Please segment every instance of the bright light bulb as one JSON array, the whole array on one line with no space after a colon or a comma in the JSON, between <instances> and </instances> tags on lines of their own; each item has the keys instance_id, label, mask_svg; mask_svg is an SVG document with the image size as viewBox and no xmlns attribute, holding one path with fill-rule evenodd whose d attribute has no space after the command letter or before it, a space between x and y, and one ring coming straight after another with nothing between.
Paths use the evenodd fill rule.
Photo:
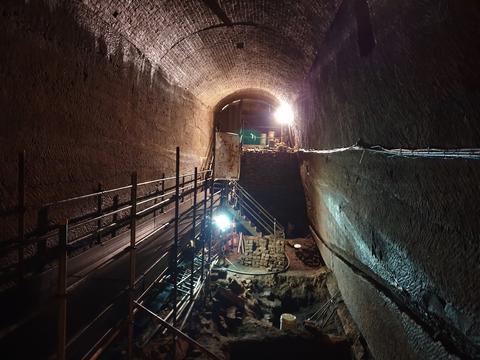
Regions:
<instances>
[{"instance_id":1,"label":"bright light bulb","mask_svg":"<svg viewBox=\"0 0 480 360\"><path fill-rule=\"evenodd\" d=\"M292 125L293 123L294 118L294 114L292 109L290 105L286 103L282 103L276 110L274 114L276 121L283 125Z\"/></svg>"},{"instance_id":2,"label":"bright light bulb","mask_svg":"<svg viewBox=\"0 0 480 360\"><path fill-rule=\"evenodd\" d=\"M231 225L231 221L229 217L227 215L223 214L220 214L213 217L213 221L218 228L222 231L224 231L230 227Z\"/></svg>"}]
</instances>

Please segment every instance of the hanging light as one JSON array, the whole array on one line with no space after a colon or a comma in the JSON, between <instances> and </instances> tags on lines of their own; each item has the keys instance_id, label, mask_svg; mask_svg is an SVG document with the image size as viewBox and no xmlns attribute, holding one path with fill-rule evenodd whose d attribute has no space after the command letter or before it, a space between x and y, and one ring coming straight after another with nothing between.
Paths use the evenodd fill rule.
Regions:
<instances>
[{"instance_id":1,"label":"hanging light","mask_svg":"<svg viewBox=\"0 0 480 360\"><path fill-rule=\"evenodd\" d=\"M231 219L225 214L221 213L219 214L214 216L213 219L213 223L222 231L224 231L228 229L232 224Z\"/></svg>"},{"instance_id":2,"label":"hanging light","mask_svg":"<svg viewBox=\"0 0 480 360\"><path fill-rule=\"evenodd\" d=\"M292 107L287 103L283 102L282 102L279 107L275 110L274 115L275 120L281 124L282 125L292 125L294 120L294 115Z\"/></svg>"}]
</instances>

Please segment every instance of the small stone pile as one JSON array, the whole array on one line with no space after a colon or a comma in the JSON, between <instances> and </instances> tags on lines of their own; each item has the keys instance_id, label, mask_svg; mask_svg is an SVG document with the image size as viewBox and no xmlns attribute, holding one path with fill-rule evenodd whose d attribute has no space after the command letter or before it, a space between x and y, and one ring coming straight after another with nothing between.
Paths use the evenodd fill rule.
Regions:
<instances>
[{"instance_id":1,"label":"small stone pile","mask_svg":"<svg viewBox=\"0 0 480 360\"><path fill-rule=\"evenodd\" d=\"M240 262L246 266L266 268L269 271L279 271L284 269L287 263L287 260L285 254L285 239L275 239L271 236L260 237L256 236L244 236L244 244L245 250Z\"/></svg>"},{"instance_id":2,"label":"small stone pile","mask_svg":"<svg viewBox=\"0 0 480 360\"><path fill-rule=\"evenodd\" d=\"M306 266L313 267L317 267L321 266L323 262L319 251L317 246L313 243L311 244L303 244L301 249L295 249L295 254Z\"/></svg>"}]
</instances>

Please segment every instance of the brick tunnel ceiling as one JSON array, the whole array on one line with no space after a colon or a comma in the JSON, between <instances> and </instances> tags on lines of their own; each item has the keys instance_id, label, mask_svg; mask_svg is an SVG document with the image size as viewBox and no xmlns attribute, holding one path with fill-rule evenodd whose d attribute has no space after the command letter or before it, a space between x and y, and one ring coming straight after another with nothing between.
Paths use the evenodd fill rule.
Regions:
<instances>
[{"instance_id":1,"label":"brick tunnel ceiling","mask_svg":"<svg viewBox=\"0 0 480 360\"><path fill-rule=\"evenodd\" d=\"M213 106L225 96L239 90L253 88L265 90L281 99L287 100L296 94L302 80L310 68L316 55L315 50L323 39L339 4L339 0L301 0L297 1L263 0L233 0L228 1L206 0L139 0L135 1L113 0L84 0L83 4L93 13L117 31L146 56L151 63L162 71L169 81L187 89L207 105Z\"/></svg>"}]
</instances>

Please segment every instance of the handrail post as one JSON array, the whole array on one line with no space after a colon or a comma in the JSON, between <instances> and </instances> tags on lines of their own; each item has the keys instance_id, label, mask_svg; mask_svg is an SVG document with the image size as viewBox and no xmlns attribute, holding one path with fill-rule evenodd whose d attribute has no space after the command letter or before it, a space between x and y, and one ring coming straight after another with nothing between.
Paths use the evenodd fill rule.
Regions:
<instances>
[{"instance_id":1,"label":"handrail post","mask_svg":"<svg viewBox=\"0 0 480 360\"><path fill-rule=\"evenodd\" d=\"M184 202L184 198L185 186L185 175L183 175L182 178L182 183L181 200L182 204Z\"/></svg>"},{"instance_id":2,"label":"handrail post","mask_svg":"<svg viewBox=\"0 0 480 360\"><path fill-rule=\"evenodd\" d=\"M119 204L119 196L117 195L116 194L113 198L113 210L118 210ZM115 212L112 217L112 221L113 223L117 223L118 219L118 214L119 213ZM116 228L114 228L112 236L114 237L117 235L117 231Z\"/></svg>"},{"instance_id":3,"label":"handrail post","mask_svg":"<svg viewBox=\"0 0 480 360\"><path fill-rule=\"evenodd\" d=\"M193 300L194 280L194 267L195 253L196 245L195 247L196 237L196 218L197 196L197 182L198 170L196 166L194 169L194 180L193 203L193 207L192 232L192 236L193 240L192 245L191 273L190 282L190 300Z\"/></svg>"},{"instance_id":4,"label":"handrail post","mask_svg":"<svg viewBox=\"0 0 480 360\"><path fill-rule=\"evenodd\" d=\"M175 178L175 208L174 231L173 258L172 269L173 267L173 287L174 285L173 294L173 314L172 318L173 326L176 326L177 318L177 293L178 291L177 286L178 266L177 262L178 256L178 244L179 236L178 232L179 224L179 207L180 193L179 189L180 185L180 147L176 147L176 155ZM172 338L173 344L173 351L172 358L176 359L176 337L175 334ZM183 200L183 186L182 188L182 202ZM183 181L184 183L184 176Z\"/></svg>"},{"instance_id":5,"label":"handrail post","mask_svg":"<svg viewBox=\"0 0 480 360\"><path fill-rule=\"evenodd\" d=\"M240 216L244 215L243 214L243 196L242 192L239 191L238 194L239 211Z\"/></svg>"},{"instance_id":6,"label":"handrail post","mask_svg":"<svg viewBox=\"0 0 480 360\"><path fill-rule=\"evenodd\" d=\"M65 360L66 356L66 334L67 312L67 259L68 229L68 220L65 220L63 224L60 225L59 232L59 243L58 248L59 252L58 261L58 282L57 286L58 306L58 312L57 357L58 360Z\"/></svg>"},{"instance_id":7,"label":"handrail post","mask_svg":"<svg viewBox=\"0 0 480 360\"><path fill-rule=\"evenodd\" d=\"M154 204L155 206L159 201L160 192L159 185L158 183L155 183L155 190L154 197L155 195ZM156 206L153 212L153 228L156 228L156 218L158 214L158 209Z\"/></svg>"},{"instance_id":8,"label":"handrail post","mask_svg":"<svg viewBox=\"0 0 480 360\"><path fill-rule=\"evenodd\" d=\"M161 191L162 196L161 199L162 204L164 200L165 187L165 173L162 173ZM161 213L164 213L164 205L162 205L161 208Z\"/></svg>"},{"instance_id":9,"label":"handrail post","mask_svg":"<svg viewBox=\"0 0 480 360\"><path fill-rule=\"evenodd\" d=\"M25 171L26 153L24 149L23 151L19 153L18 166L18 269L19 281L23 280L25 274L24 253L25 224Z\"/></svg>"},{"instance_id":10,"label":"handrail post","mask_svg":"<svg viewBox=\"0 0 480 360\"><path fill-rule=\"evenodd\" d=\"M276 220L274 217L273 226L273 236L275 240L276 238Z\"/></svg>"},{"instance_id":11,"label":"handrail post","mask_svg":"<svg viewBox=\"0 0 480 360\"><path fill-rule=\"evenodd\" d=\"M209 230L208 233L208 261L209 267L211 262L211 257L212 237L212 230L213 212L214 192L214 177L212 176L210 184L210 199L209 218L210 222L208 225Z\"/></svg>"},{"instance_id":12,"label":"handrail post","mask_svg":"<svg viewBox=\"0 0 480 360\"><path fill-rule=\"evenodd\" d=\"M178 146L176 149L175 186L175 209L174 232L173 257L173 284L174 288L173 295L173 325L176 326L177 316L177 268L178 246L178 240L179 236L178 232L179 222L179 200L180 194L179 190L180 184L180 149Z\"/></svg>"},{"instance_id":13,"label":"handrail post","mask_svg":"<svg viewBox=\"0 0 480 360\"><path fill-rule=\"evenodd\" d=\"M128 359L132 359L133 355L134 318L134 298L136 274L135 275L136 245L136 225L137 191L137 173L134 171L131 175L131 201L130 224L130 231L129 264L130 268L129 287L129 295L128 318Z\"/></svg>"},{"instance_id":14,"label":"handrail post","mask_svg":"<svg viewBox=\"0 0 480 360\"><path fill-rule=\"evenodd\" d=\"M203 208L203 219L202 240L202 244L201 265L201 281L203 281L204 277L205 254L205 247L207 236L207 205L208 197L207 199L208 185L208 172L205 173L203 188L204 193Z\"/></svg>"},{"instance_id":15,"label":"handrail post","mask_svg":"<svg viewBox=\"0 0 480 360\"><path fill-rule=\"evenodd\" d=\"M100 230L102 226L102 219L98 219L100 220L97 220L97 243L101 245L102 239L100 231ZM97 198L97 215L100 216L102 215L102 204L103 200L102 198L102 194L99 194ZM101 184L98 184L98 192L100 192L103 190Z\"/></svg>"}]
</instances>

